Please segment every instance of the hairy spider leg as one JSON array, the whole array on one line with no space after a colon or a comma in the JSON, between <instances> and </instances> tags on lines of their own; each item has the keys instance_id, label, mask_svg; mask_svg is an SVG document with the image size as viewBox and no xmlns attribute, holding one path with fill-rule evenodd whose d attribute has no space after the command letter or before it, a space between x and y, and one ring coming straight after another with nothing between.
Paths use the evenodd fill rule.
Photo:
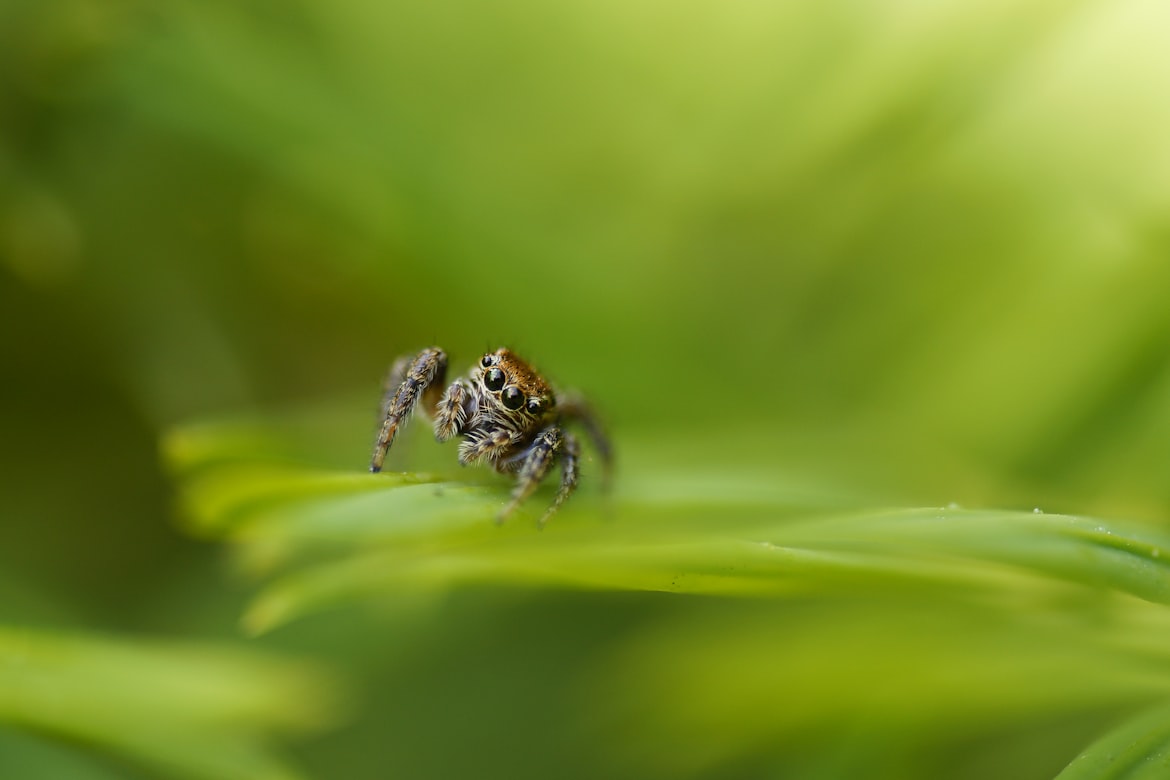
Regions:
<instances>
[{"instance_id":1,"label":"hairy spider leg","mask_svg":"<svg viewBox=\"0 0 1170 780\"><path fill-rule=\"evenodd\" d=\"M379 424L383 423L392 405L394 398L406 377L407 371L414 358L410 355L403 355L396 359L387 373L383 383L383 392L378 419Z\"/></svg>"},{"instance_id":2,"label":"hairy spider leg","mask_svg":"<svg viewBox=\"0 0 1170 780\"><path fill-rule=\"evenodd\" d=\"M578 470L579 452L578 440L571 434L565 432L564 437L563 450L560 455L562 474L561 482L553 503L545 512L538 522L538 527L542 528L553 514L557 512L565 501L572 495L578 484L579 474Z\"/></svg>"},{"instance_id":3,"label":"hairy spider leg","mask_svg":"<svg viewBox=\"0 0 1170 780\"><path fill-rule=\"evenodd\" d=\"M386 454L392 444L403 421L409 418L420 399L426 394L425 400L429 406L434 406L440 400L436 390L444 383L447 367L447 356L440 348L434 347L422 350L409 364L394 396L386 406L383 423L377 439L369 470L376 473L381 470ZM391 376L395 373L392 367Z\"/></svg>"},{"instance_id":4,"label":"hairy spider leg","mask_svg":"<svg viewBox=\"0 0 1170 780\"><path fill-rule=\"evenodd\" d=\"M437 441L444 442L464 432L474 411L473 405L474 395L469 380L459 378L451 384L437 404L434 416L434 433Z\"/></svg>"},{"instance_id":5,"label":"hairy spider leg","mask_svg":"<svg viewBox=\"0 0 1170 780\"><path fill-rule=\"evenodd\" d=\"M563 441L563 434L559 427L553 425L542 430L534 439L524 455L511 500L497 516L496 522L501 523L530 495L544 478L557 456Z\"/></svg>"},{"instance_id":6,"label":"hairy spider leg","mask_svg":"<svg viewBox=\"0 0 1170 780\"><path fill-rule=\"evenodd\" d=\"M520 434L501 428L484 433L471 432L460 445L458 459L461 466L467 466L479 460L483 459L495 465L503 455L507 454L520 439Z\"/></svg>"},{"instance_id":7,"label":"hairy spider leg","mask_svg":"<svg viewBox=\"0 0 1170 780\"><path fill-rule=\"evenodd\" d=\"M571 394L558 403L559 416L564 421L577 421L583 426L602 461L602 490L608 490L612 482L613 460L613 450L609 439L602 424L590 405L578 394Z\"/></svg>"}]
</instances>

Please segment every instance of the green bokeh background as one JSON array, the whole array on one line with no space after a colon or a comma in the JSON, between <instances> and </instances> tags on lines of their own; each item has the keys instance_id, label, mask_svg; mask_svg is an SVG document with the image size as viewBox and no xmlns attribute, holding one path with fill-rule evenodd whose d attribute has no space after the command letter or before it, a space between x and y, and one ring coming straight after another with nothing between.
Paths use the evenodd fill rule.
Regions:
<instances>
[{"instance_id":1,"label":"green bokeh background","mask_svg":"<svg viewBox=\"0 0 1170 780\"><path fill-rule=\"evenodd\" d=\"M740 664L728 685L750 688L753 654L685 645L687 621L735 637L756 605L646 593L572 593L540 586L461 586L434 600L319 616L252 640L236 627L252 587L214 544L192 541L176 526L176 488L158 451L169 430L195 420L333 406L374 409L384 368L400 352L442 344L460 369L484 350L508 343L563 385L587 392L616 434L620 482L705 472L753 486L775 480L871 507L956 505L1097 515L1159 532L1170 525L1170 52L1170 10L1154 0L983 2L371 2L3 0L0 20L0 622L62 630L209 640L317 660L361 693L334 728L289 748L310 777L1052 777L1134 701L1067 711L1005 703L1010 729L988 717L882 728L864 712L829 706L723 752L690 742L644 699L592 710L587 690L629 655L672 646L719 682L723 657ZM773 607L772 630L804 625L807 663L843 664L841 646L865 647L872 635L844 629L862 614L886 614L892 626L934 625L945 604L849 608L817 618L815 600ZM147 770L94 748L72 748L34 730L5 737L29 756L25 777L61 777L77 749L92 778ZM373 422L322 441L363 469ZM952 631L960 639L1007 619L991 611ZM806 692L800 701L848 699L845 687ZM727 711L766 721L758 702ZM579 499L586 511L601 501L588 483ZM425 450L427 465L454 459Z\"/></svg>"}]
</instances>

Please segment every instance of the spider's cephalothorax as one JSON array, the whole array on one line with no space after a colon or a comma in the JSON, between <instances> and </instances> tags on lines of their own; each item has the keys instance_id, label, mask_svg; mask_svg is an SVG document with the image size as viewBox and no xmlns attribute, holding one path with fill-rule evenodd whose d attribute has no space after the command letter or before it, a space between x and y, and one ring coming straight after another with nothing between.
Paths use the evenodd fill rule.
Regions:
<instances>
[{"instance_id":1,"label":"spider's cephalothorax","mask_svg":"<svg viewBox=\"0 0 1170 780\"><path fill-rule=\"evenodd\" d=\"M459 462L463 465L486 462L502 473L516 473L517 481L510 501L496 518L501 521L535 490L557 460L562 464L562 481L553 503L539 521L542 526L577 487L579 448L576 437L562 429L565 422L578 421L584 426L603 460L607 481L612 456L607 437L586 403L576 396L558 400L549 384L528 364L504 347L484 356L465 378L458 378L443 391L448 359L442 349L431 347L415 355L397 359L386 380L382 411L383 421L369 469L378 473L400 427L420 402L433 419L436 439L442 442L457 436L464 438L459 447Z\"/></svg>"}]
</instances>

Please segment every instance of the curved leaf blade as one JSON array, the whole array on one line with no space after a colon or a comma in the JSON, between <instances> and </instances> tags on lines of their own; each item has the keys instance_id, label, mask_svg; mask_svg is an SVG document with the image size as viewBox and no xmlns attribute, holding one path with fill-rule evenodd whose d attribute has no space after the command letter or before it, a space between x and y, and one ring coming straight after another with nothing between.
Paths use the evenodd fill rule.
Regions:
<instances>
[{"instance_id":1,"label":"curved leaf blade","mask_svg":"<svg viewBox=\"0 0 1170 780\"><path fill-rule=\"evenodd\" d=\"M1057 776L1057 780L1156 780L1170 776L1170 705L1163 705L1139 715L1099 739L1078 756Z\"/></svg>"}]
</instances>

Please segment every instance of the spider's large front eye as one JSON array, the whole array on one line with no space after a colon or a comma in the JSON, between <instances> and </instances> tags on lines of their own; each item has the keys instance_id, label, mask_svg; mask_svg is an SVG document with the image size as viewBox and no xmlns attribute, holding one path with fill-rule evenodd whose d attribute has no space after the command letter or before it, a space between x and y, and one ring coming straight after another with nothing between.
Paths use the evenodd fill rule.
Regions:
<instances>
[{"instance_id":1,"label":"spider's large front eye","mask_svg":"<svg viewBox=\"0 0 1170 780\"><path fill-rule=\"evenodd\" d=\"M498 391L505 385L505 376L503 371L497 368L493 368L486 372L484 376L484 383L486 388L491 391Z\"/></svg>"},{"instance_id":2,"label":"spider's large front eye","mask_svg":"<svg viewBox=\"0 0 1170 780\"><path fill-rule=\"evenodd\" d=\"M516 410L521 408L524 404L524 394L517 388L513 386L506 387L501 395L501 399L504 406L511 410Z\"/></svg>"}]
</instances>

